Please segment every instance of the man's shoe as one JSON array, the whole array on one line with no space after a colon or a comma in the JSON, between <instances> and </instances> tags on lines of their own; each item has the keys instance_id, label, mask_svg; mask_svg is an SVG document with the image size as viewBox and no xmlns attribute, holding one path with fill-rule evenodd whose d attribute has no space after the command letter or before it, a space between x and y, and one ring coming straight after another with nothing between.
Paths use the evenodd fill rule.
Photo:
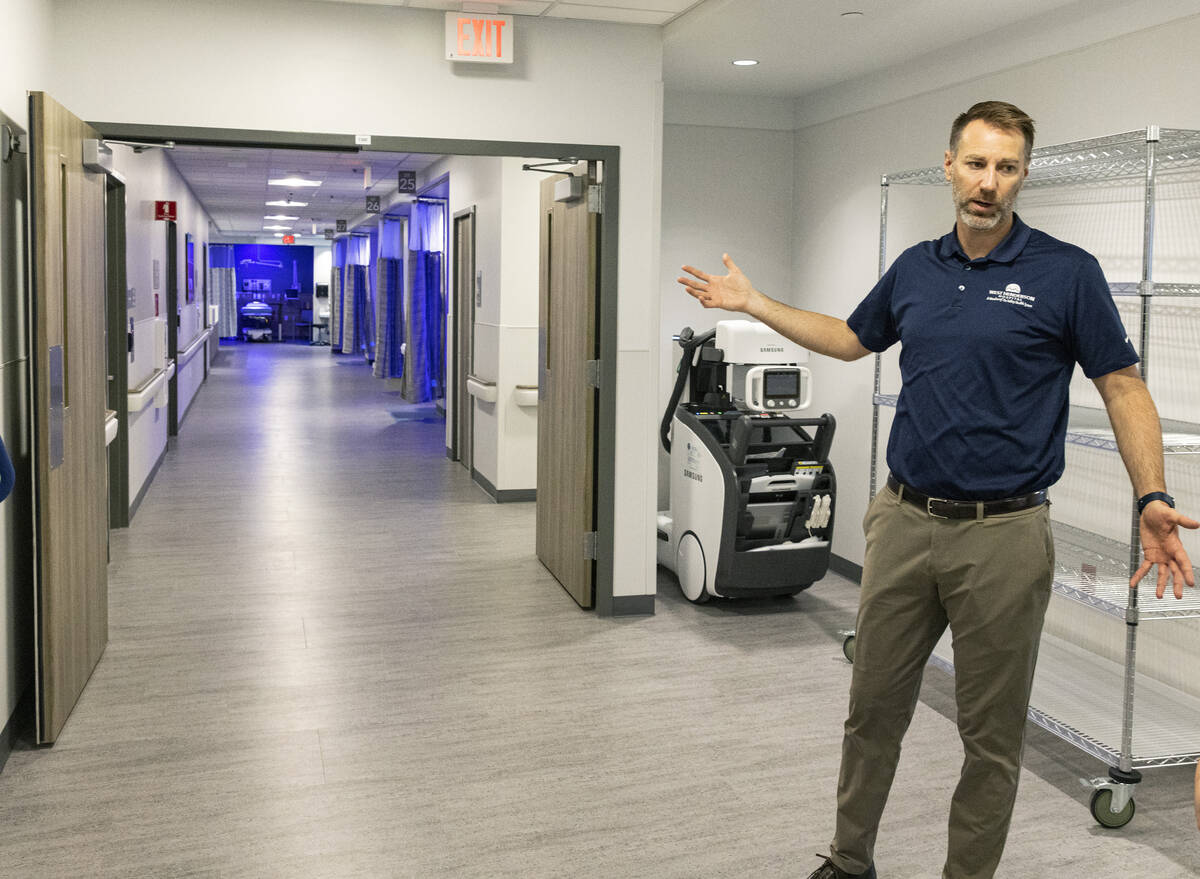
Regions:
<instances>
[{"instance_id":1,"label":"man's shoe","mask_svg":"<svg viewBox=\"0 0 1200 879\"><path fill-rule=\"evenodd\" d=\"M810 879L877 879L876 871L873 865L865 872L858 874L850 874L837 867L830 858L826 857L822 865L807 878Z\"/></svg>"}]
</instances>

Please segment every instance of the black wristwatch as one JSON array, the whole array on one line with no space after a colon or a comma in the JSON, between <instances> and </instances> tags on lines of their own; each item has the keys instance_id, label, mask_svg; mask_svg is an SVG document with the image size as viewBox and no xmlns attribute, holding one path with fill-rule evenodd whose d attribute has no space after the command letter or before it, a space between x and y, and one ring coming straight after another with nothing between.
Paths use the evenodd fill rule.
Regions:
<instances>
[{"instance_id":1,"label":"black wristwatch","mask_svg":"<svg viewBox=\"0 0 1200 879\"><path fill-rule=\"evenodd\" d=\"M1137 500L1137 509L1140 516L1148 504L1153 501L1161 501L1167 504L1170 508L1175 508L1175 502L1174 498L1165 492L1157 491L1145 494Z\"/></svg>"}]
</instances>

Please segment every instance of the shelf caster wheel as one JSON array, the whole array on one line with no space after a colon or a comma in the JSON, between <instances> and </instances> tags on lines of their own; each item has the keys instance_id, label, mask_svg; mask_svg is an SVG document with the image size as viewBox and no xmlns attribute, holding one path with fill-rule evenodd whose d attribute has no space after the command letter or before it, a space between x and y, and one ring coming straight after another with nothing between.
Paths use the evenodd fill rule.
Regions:
<instances>
[{"instance_id":1,"label":"shelf caster wheel","mask_svg":"<svg viewBox=\"0 0 1200 879\"><path fill-rule=\"evenodd\" d=\"M849 663L853 664L855 655L855 649L856 635L850 632L845 638L842 645L842 651L844 656Z\"/></svg>"},{"instance_id":2,"label":"shelf caster wheel","mask_svg":"<svg viewBox=\"0 0 1200 879\"><path fill-rule=\"evenodd\" d=\"M1135 812L1135 802L1131 796L1124 807L1119 812L1112 812L1111 807L1113 796L1113 790L1109 788L1102 788L1095 791L1091 797L1090 806L1091 813L1095 820L1102 826L1115 829L1123 827L1131 821Z\"/></svg>"}]
</instances>

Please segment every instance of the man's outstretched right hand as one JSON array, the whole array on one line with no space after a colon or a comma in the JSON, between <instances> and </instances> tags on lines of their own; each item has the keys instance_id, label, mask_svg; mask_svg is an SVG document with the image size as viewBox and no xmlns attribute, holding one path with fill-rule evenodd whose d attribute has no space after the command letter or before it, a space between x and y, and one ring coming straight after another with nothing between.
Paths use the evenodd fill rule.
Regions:
<instances>
[{"instance_id":1,"label":"man's outstretched right hand","mask_svg":"<svg viewBox=\"0 0 1200 879\"><path fill-rule=\"evenodd\" d=\"M759 295L749 280L733 261L728 254L723 254L722 261L729 273L722 276L709 274L689 265L682 266L682 270L693 277L680 276L677 280L704 308L718 308L735 312L747 312L753 297Z\"/></svg>"}]
</instances>

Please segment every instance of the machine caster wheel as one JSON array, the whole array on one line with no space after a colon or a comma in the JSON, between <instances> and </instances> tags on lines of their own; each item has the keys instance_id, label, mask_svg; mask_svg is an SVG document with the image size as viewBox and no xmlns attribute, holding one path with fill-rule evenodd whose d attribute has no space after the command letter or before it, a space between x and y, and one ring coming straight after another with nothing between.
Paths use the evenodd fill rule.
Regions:
<instances>
[{"instance_id":1,"label":"machine caster wheel","mask_svg":"<svg viewBox=\"0 0 1200 879\"><path fill-rule=\"evenodd\" d=\"M842 651L847 661L854 664L856 634L850 634L845 637L842 646Z\"/></svg>"},{"instance_id":2,"label":"machine caster wheel","mask_svg":"<svg viewBox=\"0 0 1200 879\"><path fill-rule=\"evenodd\" d=\"M1112 789L1102 788L1095 791L1091 797L1090 806L1091 814L1098 823L1107 828L1121 828L1128 824L1133 818L1135 811L1135 801L1131 798L1120 812L1114 812L1110 809L1113 793Z\"/></svg>"},{"instance_id":3,"label":"machine caster wheel","mask_svg":"<svg viewBox=\"0 0 1200 879\"><path fill-rule=\"evenodd\" d=\"M793 597L806 590L813 585L809 582L784 592L775 593L774 598L788 598Z\"/></svg>"}]
</instances>

